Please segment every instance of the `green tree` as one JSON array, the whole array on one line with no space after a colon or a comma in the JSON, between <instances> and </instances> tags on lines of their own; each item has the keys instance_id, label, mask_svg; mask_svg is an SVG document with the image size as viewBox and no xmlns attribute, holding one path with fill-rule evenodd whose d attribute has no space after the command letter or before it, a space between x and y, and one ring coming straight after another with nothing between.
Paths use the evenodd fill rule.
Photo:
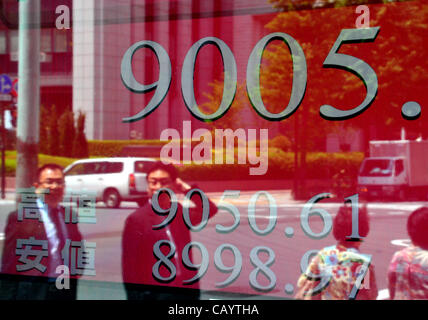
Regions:
<instances>
[{"instance_id":1,"label":"green tree","mask_svg":"<svg viewBox=\"0 0 428 320\"><path fill-rule=\"evenodd\" d=\"M57 156L55 155L60 155L59 133L58 122L59 117L57 109L55 105L52 105L50 109L50 113L49 111L46 118L47 128L47 154Z\"/></svg>"},{"instance_id":2,"label":"green tree","mask_svg":"<svg viewBox=\"0 0 428 320\"><path fill-rule=\"evenodd\" d=\"M76 121L76 132L73 145L73 157L78 158L87 158L89 155L88 147L88 143L84 132L85 128L85 114L82 112L80 110Z\"/></svg>"},{"instance_id":3,"label":"green tree","mask_svg":"<svg viewBox=\"0 0 428 320\"><path fill-rule=\"evenodd\" d=\"M376 130L378 138L387 139L397 139L401 127L405 127L408 131L416 131L427 137L428 128L422 125L428 116L422 112L420 119L412 122L401 118L401 106L408 100L418 101L421 106L426 104L427 98L424 93L428 79L428 61L427 52L424 48L428 31L428 4L423 1L396 2L370 6L370 26L380 26L379 35L373 43L343 44L338 52L356 57L370 65L377 74L379 87L375 102L363 113L351 119L340 121L331 121L321 118L319 111L320 105L329 104L344 110L354 108L362 102L366 94L365 83L351 72L334 68L324 68L323 63L342 29L354 29L357 16L354 7L343 7L344 5L365 3L374 1L333 1L333 5L340 8L331 9L291 11L289 4L303 4L303 1L271 1L283 9L265 27L271 32L283 32L289 34L301 45L306 57L308 77L306 93L302 104L295 113L303 115L303 126L310 128L305 135L305 140L311 143L321 136L331 133L339 133L341 128L350 131L362 127L366 133L370 126ZM263 57L264 63L261 69L261 89L265 104L270 112L279 112L285 107L283 101L289 101L293 77L292 62L288 47L283 43L276 42L268 46ZM284 131L292 129L293 121L280 121Z\"/></svg>"},{"instance_id":4,"label":"green tree","mask_svg":"<svg viewBox=\"0 0 428 320\"><path fill-rule=\"evenodd\" d=\"M53 155L59 155L59 148L58 125L58 114L57 109L55 105L53 105L49 108L44 105L41 105L40 110L40 115L39 138L39 149L40 153L44 154Z\"/></svg>"},{"instance_id":5,"label":"green tree","mask_svg":"<svg viewBox=\"0 0 428 320\"><path fill-rule=\"evenodd\" d=\"M59 139L60 155L67 157L73 157L73 143L75 135L74 114L72 111L65 111L60 117L58 121L59 131Z\"/></svg>"},{"instance_id":6,"label":"green tree","mask_svg":"<svg viewBox=\"0 0 428 320\"><path fill-rule=\"evenodd\" d=\"M40 115L39 136L39 152L43 154L49 154L48 140L49 134L48 118L50 113L44 105L40 105Z\"/></svg>"},{"instance_id":7,"label":"green tree","mask_svg":"<svg viewBox=\"0 0 428 320\"><path fill-rule=\"evenodd\" d=\"M249 104L245 91L245 86L238 83L234 100L232 104L228 110L221 118L206 124L213 130L217 128L228 128L235 129L245 127L248 123L247 117L243 115L249 106ZM204 92L204 96L208 100L200 106L203 113L210 114L214 113L218 108L221 102L224 88L224 84L222 80L214 80L210 85L212 92Z\"/></svg>"},{"instance_id":8,"label":"green tree","mask_svg":"<svg viewBox=\"0 0 428 320\"><path fill-rule=\"evenodd\" d=\"M428 115L423 112L417 121L408 121L401 117L401 106L407 101L417 101L422 106L428 103L425 93L428 80L428 57L425 49L428 30L428 4L424 1L409 1L370 5L370 27L380 26L379 34L374 42L345 44L341 46L338 52L356 57L370 65L377 74L378 82L378 94L372 105L361 114L351 119L336 121L325 120L319 115L320 105L328 104L343 110L354 108L362 102L366 94L365 84L360 78L346 70L335 68L324 68L323 64L342 29L354 29L356 19L355 6L359 4L374 3L382 3L383 1L346 0L328 1L269 0L280 12L265 26L268 32L284 32L293 37L300 45L304 51L307 64L307 74L306 93L302 103L294 115L294 121L287 119L280 122L282 134L295 131L297 139L296 150L300 164L301 172L305 172L306 152L314 148L318 142L325 141L327 134L332 133L343 140L344 134L351 135L359 128L364 136L363 140L367 148L369 139L398 139L401 127L428 137L428 127L422 125L428 120ZM260 77L262 96L267 109L272 112L279 112L284 109L290 98L293 76L292 61L288 47L283 42L275 41L264 52ZM329 7L329 9L313 10L317 7ZM297 172L298 182L303 179ZM298 129L293 131L293 125Z\"/></svg>"}]
</instances>

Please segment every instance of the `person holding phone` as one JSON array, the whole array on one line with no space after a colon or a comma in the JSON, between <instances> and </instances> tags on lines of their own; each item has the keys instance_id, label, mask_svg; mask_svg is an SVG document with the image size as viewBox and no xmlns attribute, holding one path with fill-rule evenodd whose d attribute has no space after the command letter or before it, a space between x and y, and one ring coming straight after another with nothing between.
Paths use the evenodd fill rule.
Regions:
<instances>
[{"instance_id":1,"label":"person holding phone","mask_svg":"<svg viewBox=\"0 0 428 320\"><path fill-rule=\"evenodd\" d=\"M186 245L191 242L191 234L189 228L183 221L183 206L177 201L176 194L187 194L193 187L178 177L177 169L172 164L165 164L159 161L154 163L149 169L146 176L148 188L149 200L145 205L134 212L126 219L122 239L122 274L128 299L147 299L152 300L186 298L199 299L199 288L198 283L189 284L183 289L183 281L191 279L195 274L195 270L184 269L181 259L181 253ZM217 211L216 205L208 199L208 207L199 194L194 194L191 199L195 206L189 208L189 214L194 224L200 222L204 211L208 209L208 218L212 217Z\"/></svg>"}]
</instances>

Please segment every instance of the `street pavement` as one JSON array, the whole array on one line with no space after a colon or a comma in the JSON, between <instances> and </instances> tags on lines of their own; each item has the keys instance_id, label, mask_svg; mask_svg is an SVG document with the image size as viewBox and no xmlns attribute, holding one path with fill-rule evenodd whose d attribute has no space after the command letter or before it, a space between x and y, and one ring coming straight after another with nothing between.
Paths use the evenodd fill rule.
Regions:
<instances>
[{"instance_id":1,"label":"street pavement","mask_svg":"<svg viewBox=\"0 0 428 320\"><path fill-rule=\"evenodd\" d=\"M277 218L272 232L265 236L254 234L248 219L248 206L257 191L241 191L239 197L235 199L228 198L224 201L237 207L240 213L240 223L238 228L229 234L219 234L216 230L217 225L229 226L234 222L230 213L222 209L210 220L202 232L192 233L192 241L198 241L206 247L210 257L209 267L207 272L200 281L203 299L221 298L228 299L227 293L239 293L246 294L246 299L275 298L292 298L292 294L285 292L284 287L288 285L288 289L295 287L297 279L300 274L300 261L304 253L309 250L317 250L335 242L331 234L320 240L310 239L302 230L300 222L301 212L307 201L294 201L290 190L268 190L273 199L270 203L264 194L259 195L254 208L255 218L260 229L266 228L271 220L270 210L275 202L277 210ZM119 209L109 209L99 202L96 208L97 224L78 224L85 240L97 242L96 257L97 275L93 277L84 277L79 286L79 299L126 299L121 280L121 269L120 262L122 229L126 217L137 208L136 203L124 202ZM368 210L371 217L371 232L362 247L362 252L372 255L375 268L379 292L378 300L387 298L387 287L386 276L388 265L393 253L409 243L405 228L407 216L415 209L428 203L420 202L386 203L368 203ZM249 284L250 274L255 268L249 259L250 251L259 246L264 246L272 249L275 255L275 261L270 268L276 277L276 287L268 292L256 290ZM239 250L243 258L242 269L238 278L226 288L220 289L214 285L217 282L225 279L230 275L222 273L214 266L213 256L216 249L224 243L232 244ZM6 199L0 200L0 248L2 248L3 232L7 215L15 206L14 192L8 192ZM333 217L344 202L334 198L321 200L315 207L324 209ZM322 228L322 220L315 216L310 224L313 232L320 232ZM216 203L220 204L223 192L208 192L207 196ZM224 258L230 267L234 264L233 256ZM267 277L260 273L257 278L263 285ZM288 228L293 230L292 237L284 234ZM231 298L238 298L233 294Z\"/></svg>"}]
</instances>

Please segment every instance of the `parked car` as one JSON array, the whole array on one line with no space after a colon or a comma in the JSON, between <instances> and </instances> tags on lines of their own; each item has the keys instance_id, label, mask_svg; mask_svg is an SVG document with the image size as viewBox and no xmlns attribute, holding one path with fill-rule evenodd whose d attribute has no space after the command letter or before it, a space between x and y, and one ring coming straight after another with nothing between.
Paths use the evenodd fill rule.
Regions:
<instances>
[{"instance_id":1,"label":"parked car","mask_svg":"<svg viewBox=\"0 0 428 320\"><path fill-rule=\"evenodd\" d=\"M140 158L130 157L128 158L107 158L87 159L79 160L65 168L66 193L74 191L85 190L96 193L96 197L97 201L103 201L107 207L114 208L119 207L122 201L136 201L141 207L147 200L147 188L146 173L149 165L156 160L149 158Z\"/></svg>"}]
</instances>

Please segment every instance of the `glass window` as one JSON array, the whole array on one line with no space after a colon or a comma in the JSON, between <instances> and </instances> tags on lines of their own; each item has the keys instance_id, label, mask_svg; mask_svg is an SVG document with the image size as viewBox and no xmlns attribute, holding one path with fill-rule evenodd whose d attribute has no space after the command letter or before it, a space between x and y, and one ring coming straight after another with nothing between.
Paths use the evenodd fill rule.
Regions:
<instances>
[{"instance_id":1,"label":"glass window","mask_svg":"<svg viewBox=\"0 0 428 320\"><path fill-rule=\"evenodd\" d=\"M391 160L385 159L370 159L365 162L362 168L360 176L373 176L371 177L380 176L387 176L391 175L392 171L392 164Z\"/></svg>"},{"instance_id":2,"label":"glass window","mask_svg":"<svg viewBox=\"0 0 428 320\"><path fill-rule=\"evenodd\" d=\"M52 51L51 36L51 30L49 29L41 29L41 37L40 48L41 52L50 52Z\"/></svg>"},{"instance_id":3,"label":"glass window","mask_svg":"<svg viewBox=\"0 0 428 320\"><path fill-rule=\"evenodd\" d=\"M397 176L401 174L404 170L404 165L403 160L400 159L395 162L395 175Z\"/></svg>"},{"instance_id":4,"label":"glass window","mask_svg":"<svg viewBox=\"0 0 428 320\"><path fill-rule=\"evenodd\" d=\"M54 52L59 52L59 53L63 52L67 52L67 35L66 30L61 30L55 29L54 32Z\"/></svg>"},{"instance_id":5,"label":"glass window","mask_svg":"<svg viewBox=\"0 0 428 320\"><path fill-rule=\"evenodd\" d=\"M122 172L123 168L123 163L121 162L110 162L106 165L106 169L105 173L118 173Z\"/></svg>"},{"instance_id":6,"label":"glass window","mask_svg":"<svg viewBox=\"0 0 428 320\"><path fill-rule=\"evenodd\" d=\"M67 176L79 175L84 174L85 170L85 168L84 164L76 164L67 171L65 173L66 177Z\"/></svg>"},{"instance_id":7,"label":"glass window","mask_svg":"<svg viewBox=\"0 0 428 320\"><path fill-rule=\"evenodd\" d=\"M18 51L18 30L10 30L9 33L9 53L17 53Z\"/></svg>"},{"instance_id":8,"label":"glass window","mask_svg":"<svg viewBox=\"0 0 428 320\"><path fill-rule=\"evenodd\" d=\"M287 299L306 294L305 298L352 298L349 292L358 293L357 299L374 298L388 290L387 277L392 239L403 239L411 198L401 204L404 188L384 184L409 173L409 185L427 183L428 143L428 90L428 0L216 0L0 0L0 93L0 105L11 106L9 92L19 103L20 115L29 115L17 128L7 127L5 165L8 176L37 169L22 159L21 145L30 146L32 159L61 164L81 159L68 169L69 210L64 212L64 224L39 220L38 208L28 201L28 212L1 200L0 233L0 272L29 278L17 285L22 296L41 299L63 298L163 299L180 297L208 299L269 297ZM365 242L346 241L359 235L366 237L364 223L340 229L341 223L351 226L356 212L365 219L365 207L373 217L371 231ZM60 290L56 266L68 267L71 278L78 278L78 289ZM176 173L160 170L148 181L146 177L155 160L176 164L178 180L171 182ZM330 279L322 283L303 271L319 271L318 278L328 266ZM371 253L378 274L360 272L371 263L367 256ZM411 191L407 194L421 199L411 207L417 208L428 196ZM0 284L0 297L18 292ZM368 4L370 12L356 12L357 6ZM166 184L174 192L153 192ZM39 287L41 277L48 281L47 291ZM59 29L59 22L72 25L73 29ZM61 199L45 195L50 205ZM7 200L15 201L16 195L6 191ZM18 30L18 21L32 26ZM335 231L342 231L344 238L337 240ZM406 160L407 149L416 159ZM38 135L38 148L33 148L34 138ZM5 209L14 210L8 219ZM312 255L325 246L319 256ZM16 179L18 189L23 179ZM319 212L321 218L311 219Z\"/></svg>"},{"instance_id":9,"label":"glass window","mask_svg":"<svg viewBox=\"0 0 428 320\"><path fill-rule=\"evenodd\" d=\"M85 173L88 174L100 174L109 173L108 170L108 162L90 162L85 165Z\"/></svg>"},{"instance_id":10,"label":"glass window","mask_svg":"<svg viewBox=\"0 0 428 320\"><path fill-rule=\"evenodd\" d=\"M5 54L6 52L6 32L4 31L0 31L0 54Z\"/></svg>"},{"instance_id":11,"label":"glass window","mask_svg":"<svg viewBox=\"0 0 428 320\"><path fill-rule=\"evenodd\" d=\"M141 161L136 161L134 165L134 171L137 173L147 173L148 170L150 166L151 162Z\"/></svg>"}]
</instances>

